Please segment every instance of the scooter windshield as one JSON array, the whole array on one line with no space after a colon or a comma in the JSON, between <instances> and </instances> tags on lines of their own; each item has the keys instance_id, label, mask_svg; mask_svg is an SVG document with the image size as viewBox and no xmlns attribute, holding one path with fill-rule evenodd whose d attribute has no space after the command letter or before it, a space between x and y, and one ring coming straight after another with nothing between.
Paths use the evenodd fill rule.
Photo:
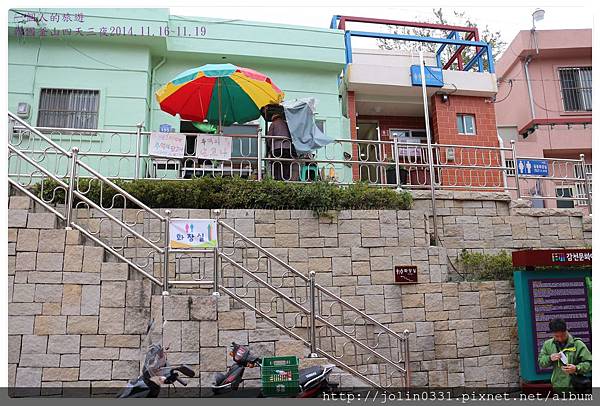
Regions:
<instances>
[{"instance_id":1,"label":"scooter windshield","mask_svg":"<svg viewBox=\"0 0 600 406\"><path fill-rule=\"evenodd\" d=\"M167 357L165 349L163 346L163 336L162 325L156 323L153 321L149 324L145 339L142 342L140 350L142 370L142 374L146 375L150 377L162 375L162 370L167 364Z\"/></svg>"}]
</instances>

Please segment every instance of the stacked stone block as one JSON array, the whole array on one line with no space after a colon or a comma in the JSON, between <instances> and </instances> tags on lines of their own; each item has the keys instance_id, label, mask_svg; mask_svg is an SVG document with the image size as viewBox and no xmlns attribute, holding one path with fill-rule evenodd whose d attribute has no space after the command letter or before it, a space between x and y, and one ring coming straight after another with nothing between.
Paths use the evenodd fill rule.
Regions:
<instances>
[{"instance_id":1,"label":"stacked stone block","mask_svg":"<svg viewBox=\"0 0 600 406\"><path fill-rule=\"evenodd\" d=\"M398 333L409 329L413 385L458 386L515 385L518 381L518 353L512 288L508 282L448 283L449 261L465 248L490 252L527 248L573 247L591 244L591 218L575 210L546 210L512 207L504 195L456 193L438 197L438 228L443 245L429 247L432 223L428 197L416 198L413 211L346 210L319 216L307 210L223 210L223 220L304 274L315 270L318 283ZM53 394L74 386L96 391L123 384L139 372L140 348L149 319L165 322L164 338L170 347L170 362L190 364L199 374L191 385L209 386L215 372L223 372L230 361L227 352L232 341L250 345L258 355L307 355L308 349L237 302L224 296L217 300L205 289L164 297L154 292L150 283L73 231L65 231L51 213L31 209L28 197L11 196L9 210L8 250L9 288L9 384L35 386ZM394 265L418 265L419 284L402 286L393 284ZM247 249L235 259L258 267L256 272L264 272L258 263L256 250ZM214 215L207 210L173 210L176 217L205 218ZM158 238L160 225L146 218L138 227ZM259 370L247 370L248 386L259 385ZM123 210L117 215L128 219L141 216L137 210ZM306 319L293 326L301 336L306 336ZM224 232L221 242L230 249L234 240L232 235ZM344 386L349 380L349 375L337 375ZM88 218L99 219L97 212Z\"/></svg>"}]
</instances>

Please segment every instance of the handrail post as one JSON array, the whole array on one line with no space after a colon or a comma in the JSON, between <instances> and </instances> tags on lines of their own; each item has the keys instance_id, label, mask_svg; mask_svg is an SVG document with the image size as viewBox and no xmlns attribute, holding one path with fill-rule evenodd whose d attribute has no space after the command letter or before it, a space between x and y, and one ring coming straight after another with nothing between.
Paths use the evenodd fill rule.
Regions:
<instances>
[{"instance_id":1,"label":"handrail post","mask_svg":"<svg viewBox=\"0 0 600 406\"><path fill-rule=\"evenodd\" d=\"M220 236L219 229L220 213L221 213L220 209L214 209L213 212L215 214L216 224L217 244L214 249L213 280L213 291L212 296L220 296L219 287L219 269L220 261L219 254L220 256L219 249Z\"/></svg>"},{"instance_id":2,"label":"handrail post","mask_svg":"<svg viewBox=\"0 0 600 406\"><path fill-rule=\"evenodd\" d=\"M587 175L587 172L585 162L585 158L584 154L580 154L581 165L582 167L582 172L584 179L584 187L586 198L588 210L590 215L592 214L592 207L591 190L591 186L589 183L589 179Z\"/></svg>"},{"instance_id":3,"label":"handrail post","mask_svg":"<svg viewBox=\"0 0 600 406\"><path fill-rule=\"evenodd\" d=\"M66 199L66 229L71 231L72 213L72 209L74 197L74 192L75 184L77 181L77 156L79 151L79 147L73 147L72 150L70 166L69 181L68 189Z\"/></svg>"},{"instance_id":4,"label":"handrail post","mask_svg":"<svg viewBox=\"0 0 600 406\"><path fill-rule=\"evenodd\" d=\"M422 94L426 133L429 165L429 175L431 195L433 232L433 239L429 244L436 246L438 242L437 217L435 194L435 177L434 170L433 155L431 131L429 121L429 114L427 93L426 86L425 66L423 50L421 49L419 53Z\"/></svg>"},{"instance_id":5,"label":"handrail post","mask_svg":"<svg viewBox=\"0 0 600 406\"><path fill-rule=\"evenodd\" d=\"M263 162L262 153L262 144L263 140L262 135L262 131L260 127L259 126L257 133L257 180L260 181L262 180L262 166Z\"/></svg>"},{"instance_id":6,"label":"handrail post","mask_svg":"<svg viewBox=\"0 0 600 406\"><path fill-rule=\"evenodd\" d=\"M163 290L162 295L165 296L169 295L169 256L170 234L170 222L171 210L165 210L164 233L165 239L164 243L163 262Z\"/></svg>"},{"instance_id":7,"label":"handrail post","mask_svg":"<svg viewBox=\"0 0 600 406\"><path fill-rule=\"evenodd\" d=\"M141 140L142 136L141 134L143 125L143 121L142 123L137 124L136 137L136 146L135 167L134 171L135 169L134 179L139 179L140 170L140 166L141 144Z\"/></svg>"},{"instance_id":8,"label":"handrail post","mask_svg":"<svg viewBox=\"0 0 600 406\"><path fill-rule=\"evenodd\" d=\"M405 383L406 381L406 387L410 388L411 384L410 367L410 362L409 341L409 330L407 329L403 331L405 346L405 364L406 378Z\"/></svg>"},{"instance_id":9,"label":"handrail post","mask_svg":"<svg viewBox=\"0 0 600 406\"><path fill-rule=\"evenodd\" d=\"M397 137L393 137L393 141L394 155L393 153L395 163L396 185L397 185L396 189L400 191L402 188L401 189L400 174L400 166L399 157L398 144Z\"/></svg>"},{"instance_id":10,"label":"handrail post","mask_svg":"<svg viewBox=\"0 0 600 406\"><path fill-rule=\"evenodd\" d=\"M516 154L516 145L515 140L511 140L512 158L513 158L515 175L516 189L517 196L517 200L521 200L520 185L519 175L518 160Z\"/></svg>"},{"instance_id":11,"label":"handrail post","mask_svg":"<svg viewBox=\"0 0 600 406\"><path fill-rule=\"evenodd\" d=\"M309 357L314 358L318 357L317 351L316 336L316 292L315 283L316 275L315 271L309 271L309 285L310 307L310 317L309 321L310 325L310 353Z\"/></svg>"}]
</instances>

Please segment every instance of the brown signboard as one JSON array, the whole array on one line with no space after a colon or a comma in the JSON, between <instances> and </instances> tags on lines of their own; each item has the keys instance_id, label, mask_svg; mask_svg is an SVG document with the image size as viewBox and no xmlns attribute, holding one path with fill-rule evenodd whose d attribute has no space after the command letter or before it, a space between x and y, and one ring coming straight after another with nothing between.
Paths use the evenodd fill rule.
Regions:
<instances>
[{"instance_id":1,"label":"brown signboard","mask_svg":"<svg viewBox=\"0 0 600 406\"><path fill-rule=\"evenodd\" d=\"M418 281L417 270L417 266L407 265L395 265L395 283L400 284L417 283Z\"/></svg>"},{"instance_id":2,"label":"brown signboard","mask_svg":"<svg viewBox=\"0 0 600 406\"><path fill-rule=\"evenodd\" d=\"M555 249L533 250L522 250L512 252L512 261L514 267L558 266L569 266L592 265L592 250L588 248L580 248L578 249Z\"/></svg>"}]
</instances>

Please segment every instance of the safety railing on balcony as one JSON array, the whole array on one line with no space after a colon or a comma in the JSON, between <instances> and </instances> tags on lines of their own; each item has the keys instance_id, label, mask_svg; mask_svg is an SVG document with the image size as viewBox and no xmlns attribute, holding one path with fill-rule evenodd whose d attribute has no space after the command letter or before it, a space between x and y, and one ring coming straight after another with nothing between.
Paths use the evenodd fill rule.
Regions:
<instances>
[{"instance_id":1,"label":"safety railing on balcony","mask_svg":"<svg viewBox=\"0 0 600 406\"><path fill-rule=\"evenodd\" d=\"M585 159L559 159L544 157L519 157L516 144L505 147L490 147L432 143L431 154L425 143L416 142L414 138L395 137L391 140L369 140L337 139L312 154L292 155L292 141L283 137L265 136L260 132L229 135L234 153L229 160L197 158L193 149L186 149L183 158L165 158L152 156L147 152L151 133L142 131L141 126L135 131L87 129L34 128L19 120L14 122L9 142L34 162L43 160L45 167L58 177L67 178L70 170L69 150L78 146L78 161L108 179L133 180L192 179L196 177L239 177L251 180L260 180L267 177L289 182L307 183L319 180L342 185L349 185L360 181L372 186L411 190L459 190L507 192L516 198L533 200L535 205L544 204L551 207L582 206L591 208L591 164L585 163ZM31 183L45 176L23 159L9 158L9 178ZM526 165L540 161L547 167L546 171L528 171ZM84 179L92 176L85 170L81 170L77 177ZM434 174L432 184L429 172ZM520 169L519 162L526 166ZM198 134L187 134L193 138ZM48 143L42 136L53 142Z\"/></svg>"},{"instance_id":2,"label":"safety railing on balcony","mask_svg":"<svg viewBox=\"0 0 600 406\"><path fill-rule=\"evenodd\" d=\"M352 52L352 37L357 37L435 44L440 44L435 51L437 67L443 69L450 69L455 65L459 70L468 71L476 67L478 72L484 72L495 73L492 47L486 42L480 40L477 27L465 27L442 24L403 21L362 17L334 15L329 28L345 30L345 35L346 64L353 63ZM353 30L348 28L347 22L390 27L413 28L420 28L439 33L443 36L436 37L432 36L401 34L389 32ZM465 50L473 50L467 55ZM443 59L446 53L448 58Z\"/></svg>"}]
</instances>

